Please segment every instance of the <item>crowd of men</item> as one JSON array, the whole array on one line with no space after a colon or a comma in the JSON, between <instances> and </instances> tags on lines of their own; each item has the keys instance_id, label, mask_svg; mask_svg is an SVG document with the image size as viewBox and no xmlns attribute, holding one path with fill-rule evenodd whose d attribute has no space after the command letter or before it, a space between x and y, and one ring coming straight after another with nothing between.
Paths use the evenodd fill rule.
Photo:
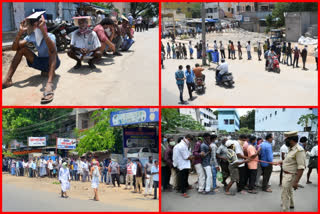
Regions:
<instances>
[{"instance_id":1,"label":"crowd of men","mask_svg":"<svg viewBox=\"0 0 320 214\"><path fill-rule=\"evenodd\" d=\"M260 42L257 43L257 57L260 62L264 56L266 63L266 67L271 67L273 62L272 57L275 56L277 57L279 62L285 65L299 68L299 58L301 57L303 70L309 70L306 68L306 64L308 53L308 47L306 44L302 50L299 49L298 46L292 47L291 42L277 42L271 43L269 39L266 39L263 44ZM193 59L194 47L196 50L196 55L197 59L201 59L203 54L202 52L203 48L203 43L201 39L193 48L191 40L186 48L186 44L181 42L177 44L173 41L171 45L167 41L166 47L162 44L162 53L163 58L172 59L188 59L187 53L189 52L189 58ZM246 42L244 47L240 41L235 42L229 40L226 48L222 41L217 42L215 39L213 42L213 51L220 53L220 58L233 60L237 59L236 52L239 60L243 60L243 54L242 49L245 48L247 56L247 60L252 60L252 44L250 40ZM318 47L315 47L314 51L314 55L316 63L316 71L318 68ZM209 49L209 45L207 41L206 53Z\"/></svg>"},{"instance_id":2,"label":"crowd of men","mask_svg":"<svg viewBox=\"0 0 320 214\"><path fill-rule=\"evenodd\" d=\"M127 51L134 42L133 37L133 28L134 20L130 13L128 18L122 15L118 18L111 15L101 20L96 26L92 26L90 16L82 16L74 17L75 25L80 27L72 33L70 48L68 51L68 56L77 62L73 69L78 69L82 66L81 62L87 62L91 70L94 69L96 63L100 60L102 56L108 56L107 52L112 52L114 56L121 56L120 51ZM53 78L55 74L55 70L57 70L61 63L57 53L56 43L56 39L54 34L47 32L46 22L43 15L44 12L37 12L26 18L20 23L20 27L11 49L16 52L11 64L2 84L2 89L7 88L13 85L13 76L23 57L26 58L28 66L37 70L40 70L42 75L47 74L48 78L41 100L42 104L48 103L52 101L54 96L54 91ZM138 17L136 25L139 32L145 29L142 24L142 18ZM39 53L36 54L29 48L28 43L32 43ZM26 33L27 35L23 37Z\"/></svg>"},{"instance_id":3,"label":"crowd of men","mask_svg":"<svg viewBox=\"0 0 320 214\"><path fill-rule=\"evenodd\" d=\"M90 182L95 194L94 200L99 200L98 193L98 187L100 182L109 185L113 185L113 187L120 187L120 164L114 159L108 158L98 163L97 158L91 160L84 158L73 159L71 158L62 158L58 156L54 158L42 157L31 158L27 161L17 158L3 158L3 171L7 171L14 176L24 176L32 178L41 178L45 177L56 178L61 182L62 188L61 197L67 197L66 191L70 189L70 181L75 181ZM149 157L149 162L145 165L144 170L142 164L139 159L132 160L128 157L128 162L126 166L126 180L125 189L130 189L134 186L133 193L142 193L143 186L142 183L142 178L145 177L145 187L144 196L152 195L152 188L154 188L154 199L157 199L157 190L159 183L158 172L159 174L158 163L157 159L153 162L152 157Z\"/></svg>"},{"instance_id":4,"label":"crowd of men","mask_svg":"<svg viewBox=\"0 0 320 214\"><path fill-rule=\"evenodd\" d=\"M162 186L164 191L172 191L173 188L185 198L191 197L187 193L192 187L187 180L192 169L196 172L198 179L196 188L199 194L213 195L219 192L217 182L217 177L220 173L220 181L223 185L225 194L231 196L237 194L230 190L234 183L239 194L247 194L245 193L257 194L258 186L263 191L271 193L272 192L270 180L273 170L273 165L280 165L281 169L279 186L282 186L281 198L283 211L287 211L294 208L294 203L292 190L303 186L298 183L306 166L306 155L305 146L307 142L307 137L302 137L299 142L298 132L284 132L285 142L280 150L281 156L281 161L274 161L273 152L273 148L274 142L272 134L267 134L264 139L251 135L240 135L238 140L233 140L226 137L222 137L219 143L217 135L211 135L207 133L196 139L191 135L187 135L176 142L173 138L165 138L162 147ZM311 152L307 152L310 158L308 166L309 170L307 174L307 184L311 184L310 177L312 169L317 168L318 150L317 139ZM192 149L191 144L195 141L196 143ZM168 144L167 148L164 144Z\"/></svg>"}]
</instances>

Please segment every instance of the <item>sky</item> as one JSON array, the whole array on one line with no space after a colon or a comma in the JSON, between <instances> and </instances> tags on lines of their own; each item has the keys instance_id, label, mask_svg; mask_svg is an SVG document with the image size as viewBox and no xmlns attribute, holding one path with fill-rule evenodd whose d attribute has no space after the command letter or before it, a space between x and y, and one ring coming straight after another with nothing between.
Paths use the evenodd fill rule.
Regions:
<instances>
[{"instance_id":1,"label":"sky","mask_svg":"<svg viewBox=\"0 0 320 214\"><path fill-rule=\"evenodd\" d=\"M253 110L253 108L236 108L237 111L240 117L244 115L249 111ZM218 110L216 108L212 108L213 111Z\"/></svg>"}]
</instances>

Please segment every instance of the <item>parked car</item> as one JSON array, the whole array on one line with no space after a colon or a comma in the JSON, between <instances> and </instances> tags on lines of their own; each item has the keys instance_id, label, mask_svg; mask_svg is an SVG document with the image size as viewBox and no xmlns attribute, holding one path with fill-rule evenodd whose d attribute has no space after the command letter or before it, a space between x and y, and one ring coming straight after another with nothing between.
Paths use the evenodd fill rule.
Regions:
<instances>
[{"instance_id":1,"label":"parked car","mask_svg":"<svg viewBox=\"0 0 320 214\"><path fill-rule=\"evenodd\" d=\"M127 157L134 158L139 158L139 159L143 158L147 158L151 155L154 160L158 160L159 158L159 156L157 150L155 149L144 147L140 147L138 148L130 148L127 152Z\"/></svg>"}]
</instances>

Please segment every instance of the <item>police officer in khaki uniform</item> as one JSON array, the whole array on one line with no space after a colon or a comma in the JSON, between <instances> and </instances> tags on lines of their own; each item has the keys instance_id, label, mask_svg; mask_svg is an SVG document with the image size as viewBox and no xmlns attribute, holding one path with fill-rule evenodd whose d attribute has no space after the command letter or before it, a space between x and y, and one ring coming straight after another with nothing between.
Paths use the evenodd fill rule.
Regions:
<instances>
[{"instance_id":1,"label":"police officer in khaki uniform","mask_svg":"<svg viewBox=\"0 0 320 214\"><path fill-rule=\"evenodd\" d=\"M279 162L279 163L283 165L283 172L284 172L281 198L282 202L282 211L289 211L289 208L292 209L294 208L293 194L292 187L294 190L298 189L298 184L301 177L305 168L306 162L305 164L306 156L304 149L298 144L298 131L288 132L284 133L286 146L290 149L287 155L284 160Z\"/></svg>"}]
</instances>

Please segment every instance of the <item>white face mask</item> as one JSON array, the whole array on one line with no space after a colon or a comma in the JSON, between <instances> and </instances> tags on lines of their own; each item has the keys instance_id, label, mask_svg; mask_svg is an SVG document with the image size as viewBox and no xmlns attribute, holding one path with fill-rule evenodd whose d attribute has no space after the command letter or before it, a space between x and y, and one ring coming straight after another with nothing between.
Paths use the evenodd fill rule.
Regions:
<instances>
[{"instance_id":1,"label":"white face mask","mask_svg":"<svg viewBox=\"0 0 320 214\"><path fill-rule=\"evenodd\" d=\"M43 35L40 29L38 28L37 28L34 30L37 47L38 45L39 47L43 38Z\"/></svg>"},{"instance_id":2,"label":"white face mask","mask_svg":"<svg viewBox=\"0 0 320 214\"><path fill-rule=\"evenodd\" d=\"M108 37L110 37L112 33L110 28L106 28L108 29L105 29L105 33L106 32Z\"/></svg>"}]
</instances>

